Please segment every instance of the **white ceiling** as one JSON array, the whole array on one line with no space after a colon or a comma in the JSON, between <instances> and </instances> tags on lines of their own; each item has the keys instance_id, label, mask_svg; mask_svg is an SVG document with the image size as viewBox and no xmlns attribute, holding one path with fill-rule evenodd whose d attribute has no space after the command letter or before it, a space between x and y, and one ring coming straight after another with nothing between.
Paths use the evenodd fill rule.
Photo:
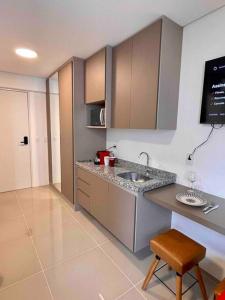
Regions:
<instances>
[{"instance_id":1,"label":"white ceiling","mask_svg":"<svg viewBox=\"0 0 225 300\"><path fill-rule=\"evenodd\" d=\"M225 5L225 0L4 0L0 0L0 71L5 71L30 75L45 77L69 58L75 56L85 58L107 44L114 45L155 20L161 15L165 15L181 25L185 25L210 12L224 5ZM27 47L37 51L39 55L38 59L32 60L28 60L17 57L14 53L14 49L18 47Z\"/></svg>"}]
</instances>

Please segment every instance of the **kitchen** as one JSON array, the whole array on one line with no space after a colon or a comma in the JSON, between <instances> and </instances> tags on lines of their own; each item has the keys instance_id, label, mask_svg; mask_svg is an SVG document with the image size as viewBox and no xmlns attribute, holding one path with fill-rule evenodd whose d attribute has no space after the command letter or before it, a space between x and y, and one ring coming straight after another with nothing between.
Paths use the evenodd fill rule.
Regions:
<instances>
[{"instance_id":1,"label":"kitchen","mask_svg":"<svg viewBox=\"0 0 225 300\"><path fill-rule=\"evenodd\" d=\"M205 66L204 62L224 56L224 41L220 39L213 43L217 36L218 28L224 27L224 8L190 24L183 28L166 17L158 18L141 26L112 46L98 47L83 60L74 58L57 66L49 72L47 83L47 116L49 163L49 177L52 191L40 190L40 199L44 200L48 196L49 207L37 199L38 192L32 191L29 196L33 202L33 207L22 198L28 192L18 191L18 198L28 224L28 232L31 227L34 234L32 238L42 266L40 271L44 278L41 282L41 286L47 285L53 299L71 299L74 294L76 299L88 299L88 292L78 288L77 283L85 281L85 274L74 273L74 289L68 282L73 271L66 262L89 250L93 248L93 261L89 259L73 262L81 271L82 266L94 274L98 269L93 262L95 260L116 266L118 273L110 266L111 271L118 279L110 291L110 275L103 269L98 282L88 282L93 299L171 299L175 296L160 283L153 281L145 293L141 288L150 263L148 241L169 228L175 228L207 248L206 257L201 263L201 268L205 270L204 278L210 275L206 285L211 297L218 281L225 277L224 251L224 189L223 128L214 131L206 144L195 152L193 159L188 159L193 150L207 139L211 129L210 125L200 123ZM83 249L76 248L58 224L56 237L57 242L51 240L51 222L60 219L66 228L72 227L72 221L56 202L60 196L60 205L69 210L84 232L85 238L81 242ZM198 196L219 205L218 209L206 215L202 212L202 208L191 208L176 201L176 195L190 189L191 185L194 189L203 191ZM156 86L150 96L154 100L150 111L146 101L141 102L145 97L149 99L148 76L143 73L149 70L146 57L150 52L154 58L151 62L155 72L151 78ZM156 24L154 35L148 32L147 36L155 39L154 53L141 49L140 44L147 42L144 34L137 35L144 28ZM117 157L116 167L107 166L109 158L101 157L103 164L97 165L99 161L94 154L103 155L99 151L110 149L112 157ZM35 211L41 209L42 205L48 210L52 204L57 206L49 214L53 219L43 213L41 220ZM182 298L201 299L197 285ZM12 299L7 282L0 291L0 299ZM50 239L48 246L44 245L44 234L40 234L40 219L44 228L50 228L45 237ZM21 285L20 276L11 290L12 295ZM164 52L163 43L170 43L171 52ZM59 252L52 255L50 250L54 246ZM70 201L75 203L75 213L71 207ZM94 124L99 115L100 124ZM93 102L90 95L96 92ZM95 79L102 81L95 86ZM161 28L157 36L157 25ZM95 242L87 241L90 236ZM142 64L139 70L137 61ZM104 276L107 278L103 288ZM170 33L162 34L170 29ZM56 79L56 87L52 83ZM111 165L115 161L111 157ZM96 253L100 248L102 253ZM170 86L173 86L171 95ZM64 295L67 286L68 292ZM124 101L120 102L122 96Z\"/></svg>"}]
</instances>

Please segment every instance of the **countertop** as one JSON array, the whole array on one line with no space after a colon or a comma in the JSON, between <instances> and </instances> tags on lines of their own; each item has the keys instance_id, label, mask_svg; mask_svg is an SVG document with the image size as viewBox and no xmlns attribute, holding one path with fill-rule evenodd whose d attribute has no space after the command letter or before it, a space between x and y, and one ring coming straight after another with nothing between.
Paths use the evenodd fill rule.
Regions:
<instances>
[{"instance_id":1,"label":"countertop","mask_svg":"<svg viewBox=\"0 0 225 300\"><path fill-rule=\"evenodd\" d=\"M168 209L186 217L209 228L214 230L224 235L225 235L225 199L206 193L202 193L202 197L216 204L219 204L220 206L217 210L213 211L206 215L202 212L202 208L197 208L185 205L181 203L176 200L176 194L178 193L187 191L188 188L185 186L177 184L172 185L168 186L157 189L153 191L147 192L144 193L144 197L149 200L157 204L158 205Z\"/></svg>"},{"instance_id":2,"label":"countertop","mask_svg":"<svg viewBox=\"0 0 225 300\"><path fill-rule=\"evenodd\" d=\"M76 162L76 165L82 168L98 175L109 181L110 181L130 191L138 193L147 191L164 186L170 184L174 183L176 180L176 174L157 169L153 168L149 168L150 173L150 177L154 179L149 181L141 183L129 181L117 176L120 173L128 172L130 171L134 171L139 173L144 174L146 168L142 165L123 160L119 160L115 167L107 167L103 165L96 165L92 162Z\"/></svg>"}]
</instances>

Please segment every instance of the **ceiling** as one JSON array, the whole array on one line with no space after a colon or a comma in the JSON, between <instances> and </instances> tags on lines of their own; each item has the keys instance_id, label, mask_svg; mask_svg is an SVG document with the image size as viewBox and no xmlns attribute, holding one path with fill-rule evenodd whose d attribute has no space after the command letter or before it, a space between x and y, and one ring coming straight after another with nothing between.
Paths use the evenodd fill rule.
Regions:
<instances>
[{"instance_id":1,"label":"ceiling","mask_svg":"<svg viewBox=\"0 0 225 300\"><path fill-rule=\"evenodd\" d=\"M183 26L212 11L224 5L225 5L225 0L9 0L0 2L0 71L4 71L29 75L44 77L48 76L52 72L59 66L72 56L76 56L85 58L107 44L112 46L126 38L155 20L161 15L165 15L179 24ZM38 58L33 60L29 60L19 57L14 54L14 49L18 47L25 47L30 48L38 52Z\"/></svg>"}]
</instances>

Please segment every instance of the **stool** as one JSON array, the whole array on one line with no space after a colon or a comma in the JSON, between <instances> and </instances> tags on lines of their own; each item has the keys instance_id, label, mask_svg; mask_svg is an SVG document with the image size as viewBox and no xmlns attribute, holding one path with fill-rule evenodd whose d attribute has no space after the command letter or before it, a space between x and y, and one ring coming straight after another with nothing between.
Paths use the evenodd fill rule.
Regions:
<instances>
[{"instance_id":1,"label":"stool","mask_svg":"<svg viewBox=\"0 0 225 300\"><path fill-rule=\"evenodd\" d=\"M206 253L206 249L204 247L175 229L172 229L168 231L157 236L150 241L150 247L153 253L156 255L143 284L142 289L145 291L152 277L156 271L156 269L161 259L167 263L172 270L176 271L176 300L182 300L182 276L194 267L195 269L196 277L200 287L202 295L204 300L208 300L205 287L202 276L200 268L198 264L204 258Z\"/></svg>"},{"instance_id":2,"label":"stool","mask_svg":"<svg viewBox=\"0 0 225 300\"><path fill-rule=\"evenodd\" d=\"M214 299L217 300L225 291L225 279L217 285L214 291Z\"/></svg>"}]
</instances>

